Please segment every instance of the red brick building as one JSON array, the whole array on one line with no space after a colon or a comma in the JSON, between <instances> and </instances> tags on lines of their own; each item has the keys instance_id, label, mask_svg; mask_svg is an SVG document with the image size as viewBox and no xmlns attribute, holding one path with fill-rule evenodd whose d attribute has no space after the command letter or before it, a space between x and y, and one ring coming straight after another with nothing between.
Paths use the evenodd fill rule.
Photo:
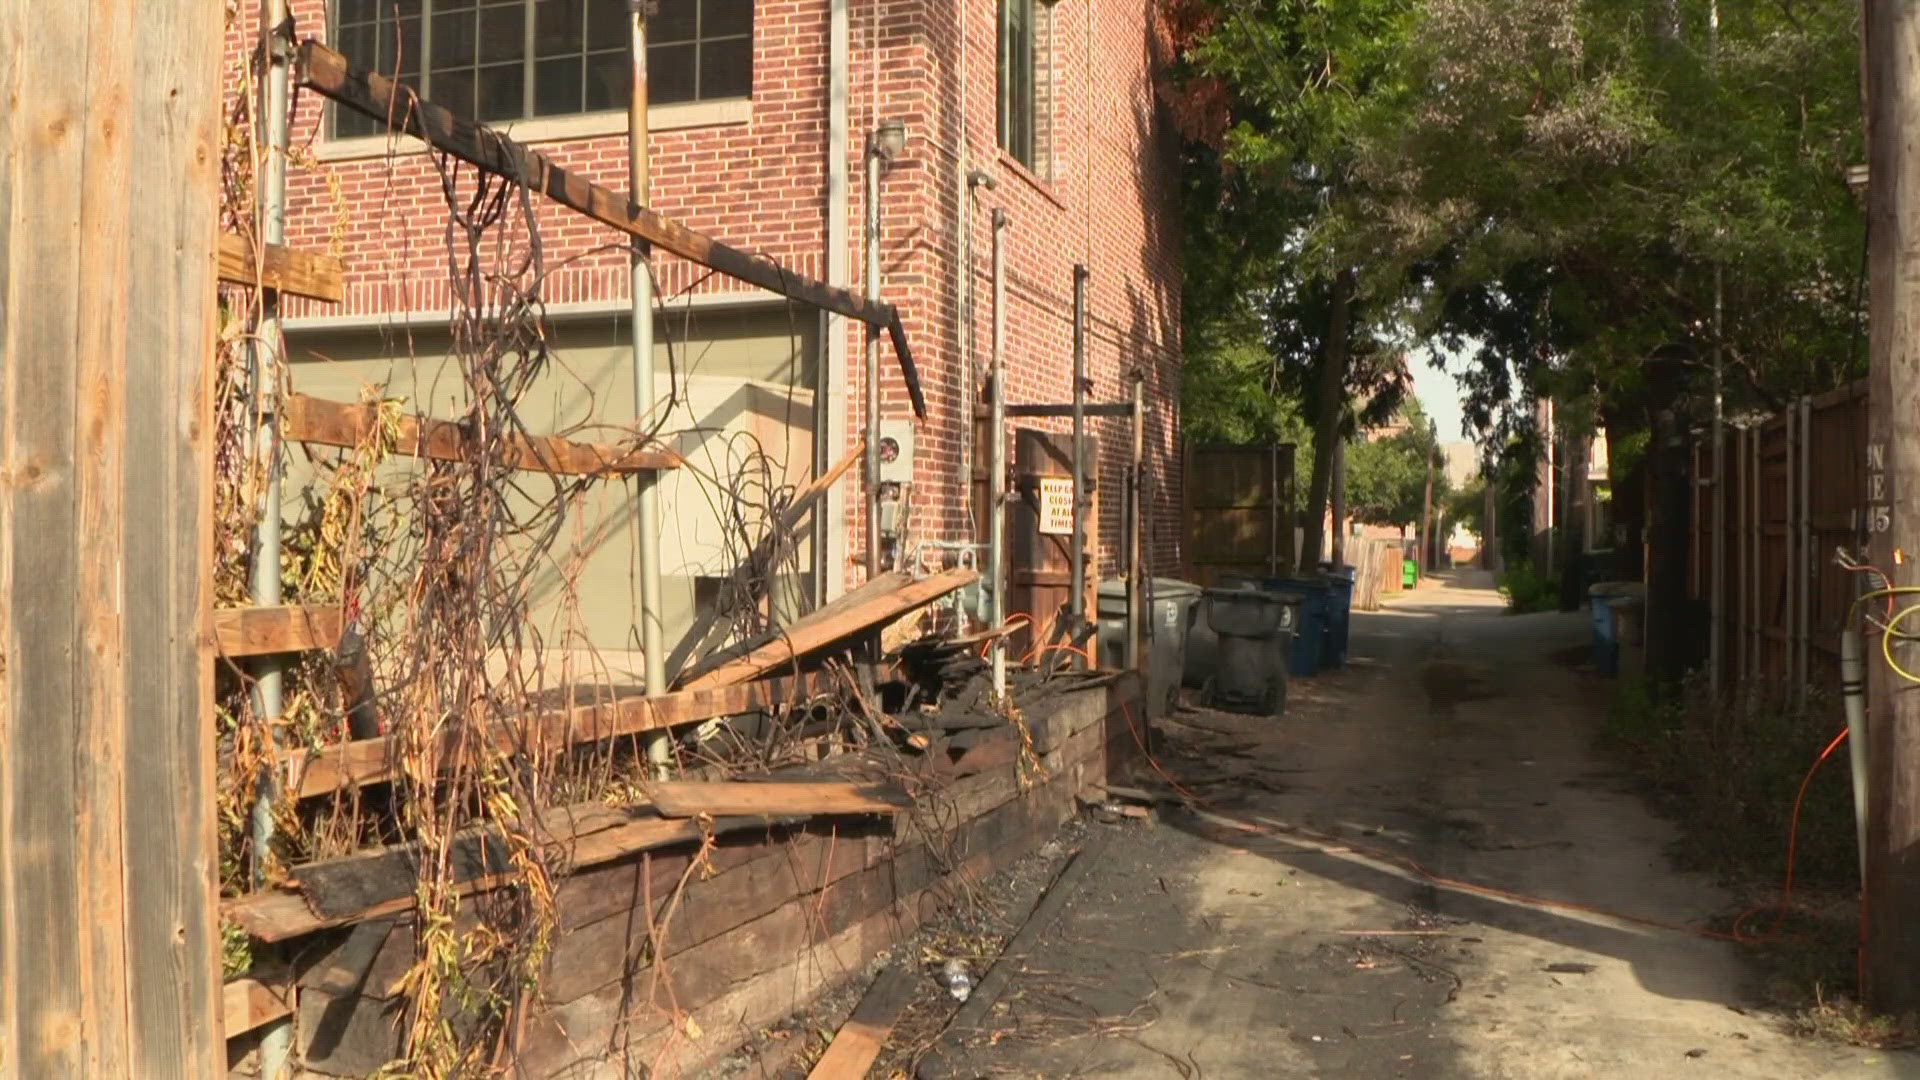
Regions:
<instances>
[{"instance_id":1,"label":"red brick building","mask_svg":"<svg viewBox=\"0 0 1920 1080\"><path fill-rule=\"evenodd\" d=\"M1172 133L1155 98L1153 5L1028 0L663 0L650 20L652 207L659 212L806 275L861 291L864 156L869 132L888 120L906 124L906 148L881 179L883 298L899 306L925 387L930 415L916 428L907 545L973 537L964 476L969 407L981 399L990 328L990 215L1009 213L1005 310L1010 400L1064 402L1070 397L1072 267L1088 265L1092 400L1125 400L1125 372L1145 374L1155 568L1177 567L1179 328L1177 165ZM437 167L416 141L391 139L307 93L297 100L287 242L342 255L349 271L346 303L288 305L295 385L343 398L370 384L439 412L451 401L433 373L449 310L447 208ZM626 0L292 0L297 34L329 40L357 64L398 72L427 99L490 123L605 186L626 190ZM780 479L798 480L840 457L863 429L862 327L798 308L666 256L656 256L659 388L681 387L689 428L710 422L756 436ZM569 372L551 407L556 431L583 423L630 424L634 415L624 355L628 288L624 237L536 198L533 213L547 268L543 289L559 364ZM863 573L862 480L854 469L821 514L813 588L832 596ZM685 544L665 556L671 620L699 603L699 577L724 571L702 552L698 494L663 494ZM1101 553L1108 569L1117 563L1124 420L1096 423L1103 444ZM622 540L598 537L619 600L595 615L596 595L575 596L594 645L613 645L630 620ZM886 419L912 417L891 350L884 354L880 392ZM230 70L238 90L256 31L234 26ZM738 452L694 439L690 445L722 477ZM625 505L615 490L597 512L617 520Z\"/></svg>"}]
</instances>

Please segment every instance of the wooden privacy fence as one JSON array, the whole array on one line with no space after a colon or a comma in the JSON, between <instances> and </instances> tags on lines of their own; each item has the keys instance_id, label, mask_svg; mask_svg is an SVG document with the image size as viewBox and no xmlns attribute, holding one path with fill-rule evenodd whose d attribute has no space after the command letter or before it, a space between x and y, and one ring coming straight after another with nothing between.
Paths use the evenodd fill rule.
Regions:
<instances>
[{"instance_id":1,"label":"wooden privacy fence","mask_svg":"<svg viewBox=\"0 0 1920 1080\"><path fill-rule=\"evenodd\" d=\"M1861 498L1865 482L1868 399L1864 380L1820 396L1800 399L1776 415L1754 425L1727 425L1723 445L1724 478L1723 559L1716 565L1714 535L1715 477L1711 436L1695 447L1691 596L1712 612L1719 577L1721 640L1720 673L1722 687L1754 680L1790 681L1796 686L1838 683L1838 632L1861 583L1835 561L1836 547L1856 554L1865 537Z\"/></svg>"},{"instance_id":2,"label":"wooden privacy fence","mask_svg":"<svg viewBox=\"0 0 1920 1080\"><path fill-rule=\"evenodd\" d=\"M1266 577L1289 573L1295 564L1294 533L1294 446L1290 444L1188 445L1185 449L1182 518L1184 567L1189 580L1202 585L1214 585L1223 573Z\"/></svg>"},{"instance_id":3,"label":"wooden privacy fence","mask_svg":"<svg viewBox=\"0 0 1920 1080\"><path fill-rule=\"evenodd\" d=\"M1376 611L1380 609L1382 599L1402 591L1402 566L1404 554L1404 541L1397 539L1371 538L1357 538L1349 541L1348 561L1356 569L1353 604L1355 610Z\"/></svg>"}]
</instances>

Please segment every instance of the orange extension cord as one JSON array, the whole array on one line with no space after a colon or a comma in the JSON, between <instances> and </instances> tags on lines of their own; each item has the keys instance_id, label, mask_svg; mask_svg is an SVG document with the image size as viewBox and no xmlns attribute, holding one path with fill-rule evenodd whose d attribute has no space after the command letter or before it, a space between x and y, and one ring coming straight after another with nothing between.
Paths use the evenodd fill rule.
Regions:
<instances>
[{"instance_id":1,"label":"orange extension cord","mask_svg":"<svg viewBox=\"0 0 1920 1080\"><path fill-rule=\"evenodd\" d=\"M1804 797L1813 775L1847 736L1845 728L1827 744L1802 780L1793 805L1788 843L1786 875L1779 899L1747 908L1735 919L1731 933L1678 924L1571 901L1529 895L1447 877L1435 873L1411 857L1355 843L1345 838L1324 835L1298 827L1282 828L1246 822L1208 807L1203 799L1169 775L1149 749L1130 709L1122 702L1122 710L1135 743L1156 773L1191 805L1206 810L1213 817L1247 832L1301 839L1324 846L1338 846L1384 863L1400 866L1427 881L1450 890L1532 906L1594 914L1614 920L1711 939L1752 945L1777 939L1779 926L1792 902L1794 869L1800 813ZM1741 928L1753 914L1769 909L1780 912L1765 933L1744 934ZM1864 943L1862 939L1856 958L1857 966L1863 965ZM1863 891L1861 927L1864 936L1865 915Z\"/></svg>"}]
</instances>

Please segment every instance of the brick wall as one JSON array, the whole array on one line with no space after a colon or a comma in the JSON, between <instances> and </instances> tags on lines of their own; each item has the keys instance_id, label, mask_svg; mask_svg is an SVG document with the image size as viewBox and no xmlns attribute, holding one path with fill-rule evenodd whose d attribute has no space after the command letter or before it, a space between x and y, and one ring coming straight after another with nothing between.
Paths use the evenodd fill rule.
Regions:
<instances>
[{"instance_id":1,"label":"brick wall","mask_svg":"<svg viewBox=\"0 0 1920 1080\"><path fill-rule=\"evenodd\" d=\"M1152 7L1065 0L1053 7L1046 132L1051 143L1051 179L1038 178L996 149L996 0L851 0L848 247L855 289L862 287L863 137L877 119L905 120L910 142L882 183L884 295L899 305L922 375L931 415L918 434L913 520L923 538L961 539L970 532L962 470L968 426L960 406L981 394L966 372L968 342L983 369L989 344L991 210L1010 213L1006 322L1010 401L1061 401L1070 398L1072 266L1090 266L1088 364L1095 400L1124 400L1129 370L1145 374L1155 528L1150 547L1162 573L1177 567L1179 322L1176 160L1150 85ZM827 0L757 0L752 118L740 123L655 131L650 145L656 210L816 278L826 273ZM446 312L445 203L435 165L407 143L392 154L330 161L315 94L299 98L289 192L289 243L334 251L348 262L348 300L340 307L289 305L289 315ZM548 303L618 303L627 293L621 236L553 206L535 204L546 261ZM557 163L618 190L626 185L624 135L539 143ZM1092 426L1103 445L1102 550L1106 566L1117 564L1126 422L1101 420ZM664 257L658 260L663 298L686 291L738 291L741 286ZM857 433L863 413L860 327L843 324L848 350L850 431ZM239 92L254 34L251 4L229 33L229 86ZM907 416L907 398L888 350L882 366L882 411ZM292 0L300 33L325 36L325 0ZM862 558L859 487L848 480L849 556ZM985 170L997 187L972 193L971 228L965 225L968 169ZM976 297L969 324L965 292L969 278Z\"/></svg>"}]
</instances>

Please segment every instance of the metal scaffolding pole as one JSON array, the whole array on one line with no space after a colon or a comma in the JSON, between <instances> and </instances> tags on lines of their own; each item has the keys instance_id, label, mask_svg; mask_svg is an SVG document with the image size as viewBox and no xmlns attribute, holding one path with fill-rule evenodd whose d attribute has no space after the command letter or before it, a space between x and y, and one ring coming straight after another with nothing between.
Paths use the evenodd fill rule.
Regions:
<instances>
[{"instance_id":1,"label":"metal scaffolding pole","mask_svg":"<svg viewBox=\"0 0 1920 1080\"><path fill-rule=\"evenodd\" d=\"M865 464L866 478L865 521L866 565L868 580L874 580L881 572L880 491L880 432L879 371L880 333L878 326L868 325L866 329L865 365ZM876 302L880 293L880 222L879 199L882 158L871 137L865 153L865 212L864 217L865 295Z\"/></svg>"},{"instance_id":2,"label":"metal scaffolding pole","mask_svg":"<svg viewBox=\"0 0 1920 1080\"><path fill-rule=\"evenodd\" d=\"M1128 483L1127 558L1128 591L1127 596L1127 661L1129 666L1144 672L1147 668L1144 637L1145 621L1145 596L1143 544L1144 516L1144 419L1143 378L1137 371L1131 378L1131 460Z\"/></svg>"},{"instance_id":3,"label":"metal scaffolding pole","mask_svg":"<svg viewBox=\"0 0 1920 1080\"><path fill-rule=\"evenodd\" d=\"M635 473L641 645L643 653L645 688L648 695L666 692L664 630L661 617L660 522L656 472L643 471ZM648 244L635 238L630 258L631 352L636 424L643 427L657 423L653 354L653 296ZM648 75L646 53L646 0L629 0L631 80L629 111L628 150L630 198L636 206L645 207L650 201L648 102ZM669 738L666 732L650 732L645 741L645 754L656 775L665 775L669 762Z\"/></svg>"},{"instance_id":4,"label":"metal scaffolding pole","mask_svg":"<svg viewBox=\"0 0 1920 1080\"><path fill-rule=\"evenodd\" d=\"M991 624L995 628L1005 625L1006 555L1005 528L1005 490L1006 484L1005 437L1007 390L1003 377L1005 314L1004 273L1004 232L1010 222L1005 210L995 208L992 217L992 245L991 264L992 312L989 381L991 405L988 439L989 572ZM992 647L992 692L996 703L1005 703L1006 683L1005 634L995 637Z\"/></svg>"},{"instance_id":5,"label":"metal scaffolding pole","mask_svg":"<svg viewBox=\"0 0 1920 1080\"><path fill-rule=\"evenodd\" d=\"M1086 514L1090 493L1087 489L1084 456L1085 427L1087 286L1090 270L1083 264L1076 264L1073 271L1073 306L1072 440L1073 495L1070 546L1070 590L1069 605L1071 632L1078 633L1084 619Z\"/></svg>"},{"instance_id":6,"label":"metal scaffolding pole","mask_svg":"<svg viewBox=\"0 0 1920 1080\"><path fill-rule=\"evenodd\" d=\"M251 601L258 607L276 606L282 602L282 460L275 393L283 340L279 296L276 290L265 289L251 348L250 406L255 423L256 459L266 470L263 499L256 524L250 579ZM259 185L259 241L264 245L282 245L285 240L285 194L289 133L290 41L278 31L288 20L287 0L260 0L260 43L267 59L259 107L267 141ZM260 657L255 665L254 706L257 718L273 732L283 714L286 655ZM262 884L258 873L274 835L275 780L271 768L262 775L252 814L256 885ZM259 1042L262 1080L277 1080L285 1074L292 1047L292 1020L284 1018L267 1026Z\"/></svg>"}]
</instances>

